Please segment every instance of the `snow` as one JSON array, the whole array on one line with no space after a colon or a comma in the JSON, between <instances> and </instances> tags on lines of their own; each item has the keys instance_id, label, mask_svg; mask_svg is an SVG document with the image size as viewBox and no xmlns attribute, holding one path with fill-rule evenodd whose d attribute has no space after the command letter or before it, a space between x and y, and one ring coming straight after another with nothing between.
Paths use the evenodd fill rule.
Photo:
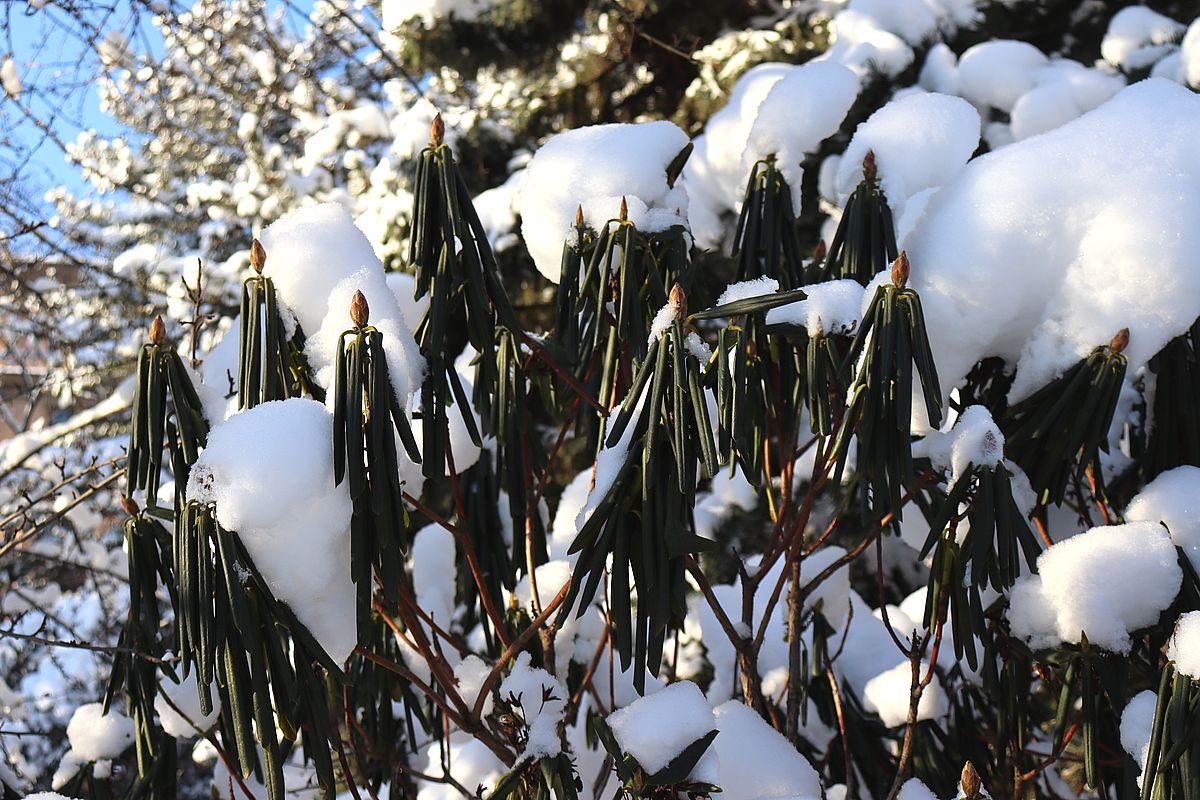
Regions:
<instances>
[{"instance_id":1,"label":"snow","mask_svg":"<svg viewBox=\"0 0 1200 800\"><path fill-rule=\"evenodd\" d=\"M1196 18L1189 26L1181 42L1180 59L1181 75L1186 84L1193 88L1200 88L1200 18Z\"/></svg>"},{"instance_id":2,"label":"snow","mask_svg":"<svg viewBox=\"0 0 1200 800\"><path fill-rule=\"evenodd\" d=\"M1152 690L1148 689L1140 692L1129 700L1120 717L1119 732L1121 746L1136 762L1140 769L1144 769L1148 754L1157 699L1157 694ZM1140 775L1137 784L1141 785Z\"/></svg>"},{"instance_id":3,"label":"snow","mask_svg":"<svg viewBox=\"0 0 1200 800\"><path fill-rule=\"evenodd\" d=\"M927 91L950 95L958 95L958 59L954 52L944 43L939 43L930 48L918 79L919 85Z\"/></svg>"},{"instance_id":4,"label":"snow","mask_svg":"<svg viewBox=\"0 0 1200 800\"><path fill-rule=\"evenodd\" d=\"M440 525L432 524L419 530L414 536L411 553L413 589L418 606L427 612L434 622L444 629L449 629L454 610L457 571L456 558L456 545L454 535Z\"/></svg>"},{"instance_id":5,"label":"snow","mask_svg":"<svg viewBox=\"0 0 1200 800\"><path fill-rule=\"evenodd\" d=\"M733 470L723 469L713 476L709 492L698 492L694 516L697 535L710 539L715 539L717 530L739 510L748 511L756 507L758 500L754 487L746 479L738 465Z\"/></svg>"},{"instance_id":6,"label":"snow","mask_svg":"<svg viewBox=\"0 0 1200 800\"><path fill-rule=\"evenodd\" d=\"M860 87L860 77L843 65L830 61L815 61L795 68L774 84L758 108L741 160L741 176L743 184L758 160L774 155L779 169L791 188L793 211L799 215L801 207L803 171L800 164L808 154L814 152L822 141L838 132L844 118L857 98Z\"/></svg>"},{"instance_id":7,"label":"snow","mask_svg":"<svg viewBox=\"0 0 1200 800\"><path fill-rule=\"evenodd\" d=\"M903 662L869 680L863 688L863 705L866 710L877 713L886 727L899 727L906 723L909 711L912 676L911 664ZM948 708L948 700L936 677L925 689L918 704L917 720L931 719L943 716ZM928 671L929 666L923 662L920 667L922 676Z\"/></svg>"},{"instance_id":8,"label":"snow","mask_svg":"<svg viewBox=\"0 0 1200 800\"><path fill-rule=\"evenodd\" d=\"M742 158L759 108L775 84L797 68L791 65L778 63L765 63L754 66L738 78L731 91L726 105L710 117L702 134L695 139L693 153L683 169L689 196L688 221L697 245L707 248L717 247L723 239L724 229L720 219L721 215L736 210L740 205L748 175L743 171Z\"/></svg>"},{"instance_id":9,"label":"snow","mask_svg":"<svg viewBox=\"0 0 1200 800\"><path fill-rule=\"evenodd\" d=\"M526 724L528 737L526 746L518 758L519 762L557 755L561 750L559 728L564 716L568 694L559 682L543 669L530 667L530 654L522 651L515 660L511 672L501 683L499 691L502 698L519 705Z\"/></svg>"},{"instance_id":10,"label":"snow","mask_svg":"<svg viewBox=\"0 0 1200 800\"><path fill-rule=\"evenodd\" d=\"M491 671L491 666L478 656L471 654L465 657L454 668L454 675L457 682L458 693L462 697L468 708L474 708L487 677ZM491 714L494 704L492 696L489 692L481 709L481 714L485 718Z\"/></svg>"},{"instance_id":11,"label":"snow","mask_svg":"<svg viewBox=\"0 0 1200 800\"><path fill-rule=\"evenodd\" d=\"M912 63L914 57L912 49L898 36L884 29L874 17L852 9L838 12L831 27L835 38L827 54L829 58L845 65L858 74L865 77L876 71L888 77L895 77Z\"/></svg>"},{"instance_id":12,"label":"snow","mask_svg":"<svg viewBox=\"0 0 1200 800\"><path fill-rule=\"evenodd\" d=\"M1131 5L1121 9L1111 18L1100 48L1101 55L1108 63L1126 70L1136 70L1148 68L1177 49L1177 43L1186 29L1184 25L1145 6Z\"/></svg>"},{"instance_id":13,"label":"snow","mask_svg":"<svg viewBox=\"0 0 1200 800\"><path fill-rule=\"evenodd\" d=\"M1200 166L1187 142L1200 121L1200 98L1168 81L1151 79L1127 88L1099 108L1051 132L970 161L957 178L936 193L905 244L913 267L910 285L920 293L941 384L946 391L958 384L978 360L995 354L1017 368L1010 403L1028 395L1126 326L1132 334L1126 351L1130 374L1200 315L1200 232L1192 222L1200 212Z\"/></svg>"},{"instance_id":14,"label":"snow","mask_svg":"<svg viewBox=\"0 0 1200 800\"><path fill-rule=\"evenodd\" d=\"M858 127L839 164L836 180L838 196L843 205L862 179L862 163L868 152L874 152L881 188L898 218L903 212L907 199L925 189L941 186L960 172L978 145L980 133L980 116L971 105L958 97L929 93L912 93L889 102Z\"/></svg>"},{"instance_id":15,"label":"snow","mask_svg":"<svg viewBox=\"0 0 1200 800\"><path fill-rule=\"evenodd\" d=\"M6 56L0 64L0 87L8 97L18 100L23 92L24 87L17 69L16 63L11 56Z\"/></svg>"},{"instance_id":16,"label":"snow","mask_svg":"<svg viewBox=\"0 0 1200 800\"><path fill-rule=\"evenodd\" d=\"M932 431L913 447L914 456L927 456L936 468L950 471L949 486L953 487L972 465L981 467L998 465L1003 459L1005 440L987 408L981 405L973 405L963 410L948 431Z\"/></svg>"},{"instance_id":17,"label":"snow","mask_svg":"<svg viewBox=\"0 0 1200 800\"><path fill-rule=\"evenodd\" d=\"M855 329L861 317L861 310L864 300L864 287L855 280L846 279L813 284L804 287L805 299L771 309L767 312L766 321L767 325L784 324L804 327L810 337L814 337L829 333L846 334Z\"/></svg>"},{"instance_id":18,"label":"snow","mask_svg":"<svg viewBox=\"0 0 1200 800\"><path fill-rule=\"evenodd\" d=\"M653 774L664 768L690 745L717 727L713 712L700 689L692 681L679 681L615 711L608 717L607 722L623 751L632 755L647 773Z\"/></svg>"},{"instance_id":19,"label":"snow","mask_svg":"<svg viewBox=\"0 0 1200 800\"><path fill-rule=\"evenodd\" d=\"M1185 465L1163 472L1144 487L1129 503L1124 513L1126 521L1160 522L1166 526L1175 545L1182 549L1196 568L1200 570L1200 467Z\"/></svg>"},{"instance_id":20,"label":"snow","mask_svg":"<svg viewBox=\"0 0 1200 800\"><path fill-rule=\"evenodd\" d=\"M237 533L254 563L276 597L287 604L335 662L341 662L353 649L358 639L353 621L355 594L349 567L351 503L346 482L335 487L333 471L333 418L322 405L309 399L295 398L262 404L236 415L211 430L207 446L192 469L187 486L187 499L215 504L217 521L226 529Z\"/></svg>"},{"instance_id":21,"label":"snow","mask_svg":"<svg viewBox=\"0 0 1200 800\"><path fill-rule=\"evenodd\" d=\"M668 300L658 311L652 321L648 338L648 344L652 344L660 339L672 326L675 321L680 318L680 314L682 310L682 305L673 295Z\"/></svg>"},{"instance_id":22,"label":"snow","mask_svg":"<svg viewBox=\"0 0 1200 800\"><path fill-rule=\"evenodd\" d=\"M982 110L993 108L1009 113L1020 97L1035 85L1037 71L1048 63L1047 56L1029 43L1011 40L992 40L973 46L963 53L958 63L959 88L961 95Z\"/></svg>"},{"instance_id":23,"label":"snow","mask_svg":"<svg viewBox=\"0 0 1200 800\"><path fill-rule=\"evenodd\" d=\"M1172 541L1161 525L1145 522L1133 522L1122 525L1102 526L1057 543L1042 553L1037 562L1037 574L1020 577L1011 591L1009 617L1013 634L1028 640L1034 648L1053 647L1059 642L1079 643L1083 634L1092 644L1116 653L1127 654L1131 645L1130 633L1155 623L1161 611L1168 607L1178 592L1183 578Z\"/></svg>"},{"instance_id":24,"label":"snow","mask_svg":"<svg viewBox=\"0 0 1200 800\"><path fill-rule=\"evenodd\" d=\"M763 276L758 278L729 284L716 301L715 306L720 306L744 300L775 293L779 290L779 284L777 280L768 276Z\"/></svg>"},{"instance_id":25,"label":"snow","mask_svg":"<svg viewBox=\"0 0 1200 800\"><path fill-rule=\"evenodd\" d=\"M842 566L819 584L805 600L805 610L818 609L835 629L840 629L845 625L850 609L850 580L848 567ZM846 556L845 548L834 545L826 545L801 561L801 586L807 586L811 580L838 561Z\"/></svg>"},{"instance_id":26,"label":"snow","mask_svg":"<svg viewBox=\"0 0 1200 800\"><path fill-rule=\"evenodd\" d=\"M410 274L402 272L388 272L384 278L400 306L402 319L409 330L414 331L420 323L429 307L431 299L429 294L424 295L420 298L415 298L416 284L415 278Z\"/></svg>"},{"instance_id":27,"label":"snow","mask_svg":"<svg viewBox=\"0 0 1200 800\"><path fill-rule=\"evenodd\" d=\"M362 291L370 308L369 324L381 330L391 381L403 407L424 373L424 363L405 320L404 312L391 289L381 263L367 237L355 225L348 211L336 202L300 207L264 229L260 238L268 256L264 274L272 278L282 300L294 314L308 338L305 351L321 385L331 387L339 334L351 327L349 305L355 291Z\"/></svg>"},{"instance_id":28,"label":"snow","mask_svg":"<svg viewBox=\"0 0 1200 800\"><path fill-rule=\"evenodd\" d=\"M1173 632L1168 642L1166 653L1168 659L1174 662L1177 670L1195 680L1200 680L1200 611L1191 611L1181 615L1177 621Z\"/></svg>"},{"instance_id":29,"label":"snow","mask_svg":"<svg viewBox=\"0 0 1200 800\"><path fill-rule=\"evenodd\" d=\"M718 733L712 746L720 763L721 800L760 800L764 798L794 798L798 800L818 800L822 795L819 776L810 763L778 732L772 729L755 711L734 699L719 706L714 711Z\"/></svg>"},{"instance_id":30,"label":"snow","mask_svg":"<svg viewBox=\"0 0 1200 800\"><path fill-rule=\"evenodd\" d=\"M474 21L498 4L499 0L383 0L381 10L382 21L384 30L394 32L403 29L407 22L420 19L426 29L432 29L441 21L451 17L461 21Z\"/></svg>"},{"instance_id":31,"label":"snow","mask_svg":"<svg viewBox=\"0 0 1200 800\"><path fill-rule=\"evenodd\" d=\"M112 708L104 715L100 702L78 706L67 725L67 736L70 743L70 754L79 762L85 763L119 757L133 742L135 731L133 721Z\"/></svg>"},{"instance_id":32,"label":"snow","mask_svg":"<svg viewBox=\"0 0 1200 800\"><path fill-rule=\"evenodd\" d=\"M203 714L200 708L195 669L178 684L166 679L159 681L159 694L155 696L154 707L163 728L167 734L177 738L191 738L208 730L216 724L221 708L220 699L214 685L210 694L213 704L211 712L207 715Z\"/></svg>"},{"instance_id":33,"label":"snow","mask_svg":"<svg viewBox=\"0 0 1200 800\"><path fill-rule=\"evenodd\" d=\"M1036 85L1017 100L1011 111L1010 128L1013 139L1018 141L1056 128L1105 102L1126 86L1122 76L1108 73L1099 69L1087 68L1072 60L1056 60L1036 72Z\"/></svg>"},{"instance_id":34,"label":"snow","mask_svg":"<svg viewBox=\"0 0 1200 800\"><path fill-rule=\"evenodd\" d=\"M579 128L554 135L531 158L515 203L522 220L521 232L536 267L548 280L557 283L561 274L561 256L564 243L573 233L577 210L581 205L586 223L597 229L618 216L622 196L627 199L629 218L642 232L661 231L687 220L688 196L682 180L673 188L667 185L666 169L688 142L688 136L671 122L660 121L636 124L613 123Z\"/></svg>"},{"instance_id":35,"label":"snow","mask_svg":"<svg viewBox=\"0 0 1200 800\"><path fill-rule=\"evenodd\" d=\"M898 800L939 800L936 796L923 782L916 778L911 778L902 785L900 792L898 796Z\"/></svg>"},{"instance_id":36,"label":"snow","mask_svg":"<svg viewBox=\"0 0 1200 800\"><path fill-rule=\"evenodd\" d=\"M459 731L455 731L450 734L448 745L435 740L423 748L421 756L413 758L417 771L427 775L441 776L444 765L448 764L450 773L459 784L470 788L471 793L478 787L483 787L482 797L486 797L494 785L508 770L502 761L482 742ZM416 800L462 800L462 794L454 787L448 783L420 781Z\"/></svg>"},{"instance_id":37,"label":"snow","mask_svg":"<svg viewBox=\"0 0 1200 800\"><path fill-rule=\"evenodd\" d=\"M919 45L933 36L938 31L938 22L934 6L925 0L850 0L846 8L872 18L884 29L898 36L911 46Z\"/></svg>"}]
</instances>

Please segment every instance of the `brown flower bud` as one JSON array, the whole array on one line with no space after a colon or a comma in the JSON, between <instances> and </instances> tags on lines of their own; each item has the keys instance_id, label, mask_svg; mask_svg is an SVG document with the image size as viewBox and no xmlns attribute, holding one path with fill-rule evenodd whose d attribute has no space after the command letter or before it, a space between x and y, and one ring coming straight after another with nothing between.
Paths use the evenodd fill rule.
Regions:
<instances>
[{"instance_id":1,"label":"brown flower bud","mask_svg":"<svg viewBox=\"0 0 1200 800\"><path fill-rule=\"evenodd\" d=\"M679 283L675 283L669 295L669 303L674 310L676 319L682 319L687 316L688 305L686 296Z\"/></svg>"},{"instance_id":2,"label":"brown flower bud","mask_svg":"<svg viewBox=\"0 0 1200 800\"><path fill-rule=\"evenodd\" d=\"M356 290L350 306L350 316L355 326L359 328L365 327L369 319L369 306L365 297L362 292Z\"/></svg>"},{"instance_id":3,"label":"brown flower bud","mask_svg":"<svg viewBox=\"0 0 1200 800\"><path fill-rule=\"evenodd\" d=\"M166 333L165 324L160 315L156 315L149 329L149 341L153 344L159 344L165 339Z\"/></svg>"},{"instance_id":4,"label":"brown flower bud","mask_svg":"<svg viewBox=\"0 0 1200 800\"><path fill-rule=\"evenodd\" d=\"M892 265L891 276L892 284L898 288L903 288L906 286L910 272L910 266L908 258L905 251L901 251L899 255Z\"/></svg>"},{"instance_id":5,"label":"brown flower bud","mask_svg":"<svg viewBox=\"0 0 1200 800\"><path fill-rule=\"evenodd\" d=\"M137 503L129 497L121 497L120 499L121 505L125 513L130 516L136 516L140 513L140 509Z\"/></svg>"},{"instance_id":6,"label":"brown flower bud","mask_svg":"<svg viewBox=\"0 0 1200 800\"><path fill-rule=\"evenodd\" d=\"M875 181L877 177L877 169L876 158L873 150L868 150L863 160L862 169L864 179L871 182Z\"/></svg>"},{"instance_id":7,"label":"brown flower bud","mask_svg":"<svg viewBox=\"0 0 1200 800\"><path fill-rule=\"evenodd\" d=\"M619 211L619 220L623 222L628 220L628 209L626 197L622 195Z\"/></svg>"},{"instance_id":8,"label":"brown flower bud","mask_svg":"<svg viewBox=\"0 0 1200 800\"><path fill-rule=\"evenodd\" d=\"M812 255L812 261L815 263L819 263L825 260L827 253L827 246L824 240L820 239L814 248Z\"/></svg>"},{"instance_id":9,"label":"brown flower bud","mask_svg":"<svg viewBox=\"0 0 1200 800\"><path fill-rule=\"evenodd\" d=\"M982 782L976 770L970 761L966 761L963 766L960 779L963 794L968 800L972 800L979 797L982 787Z\"/></svg>"},{"instance_id":10,"label":"brown flower bud","mask_svg":"<svg viewBox=\"0 0 1200 800\"><path fill-rule=\"evenodd\" d=\"M585 223L584 218L583 210L581 205L578 205L576 214L575 219L575 227L579 229L583 228Z\"/></svg>"},{"instance_id":11,"label":"brown flower bud","mask_svg":"<svg viewBox=\"0 0 1200 800\"><path fill-rule=\"evenodd\" d=\"M444 140L445 130L445 124L439 111L432 121L430 127L430 146L436 148L441 146Z\"/></svg>"},{"instance_id":12,"label":"brown flower bud","mask_svg":"<svg viewBox=\"0 0 1200 800\"><path fill-rule=\"evenodd\" d=\"M1110 343L1110 349L1114 354L1118 354L1124 351L1129 343L1130 333L1128 328L1122 328L1113 338Z\"/></svg>"},{"instance_id":13,"label":"brown flower bud","mask_svg":"<svg viewBox=\"0 0 1200 800\"><path fill-rule=\"evenodd\" d=\"M256 273L261 274L265 266L266 260L266 252L260 241L257 238L253 240L250 250L250 262L252 267Z\"/></svg>"}]
</instances>

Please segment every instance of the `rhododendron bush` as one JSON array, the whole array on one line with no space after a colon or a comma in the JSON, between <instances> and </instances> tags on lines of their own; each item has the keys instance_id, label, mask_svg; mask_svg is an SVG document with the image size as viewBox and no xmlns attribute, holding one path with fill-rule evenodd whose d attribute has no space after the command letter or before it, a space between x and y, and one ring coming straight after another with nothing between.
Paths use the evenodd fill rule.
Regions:
<instances>
[{"instance_id":1,"label":"rhododendron bush","mask_svg":"<svg viewBox=\"0 0 1200 800\"><path fill-rule=\"evenodd\" d=\"M333 16L396 82L371 100L257 51L241 53L264 87L253 112L204 105L209 123L248 144L243 162L186 166L172 190L201 221L154 233L131 217L163 213L141 194L99 224L122 253L107 268L148 292L112 345L126 356L108 398L2 442L5 576L0 654L4 796L126 797L551 798L1187 798L1200 796L1200 366L1200 157L1200 24L1139 6L1108 8L1083 61L1068 54L1088 28L1052 3L925 0L790 3L776 16L745 19L718 3L728 29L697 48L658 35L652 9L588 6L571 32L519 3L383 1L376 30L353 8ZM588 49L629 66L606 47L621 31L698 73L685 92L644 99L655 77L629 78L636 113L538 114L530 85L496 70L487 46L439 70L421 59L487 27L567 42L540 86L552 108ZM105 81L115 109L164 73L131 50ZM87 136L78 157L101 173L135 168ZM1045 29L1039 45L995 30L1027 12ZM58 226L85 224L64 194ZM182 65L200 52L167 36ZM504 165L481 192L481 162ZM141 171L154 165L151 147L130 157ZM24 90L4 62L10 100ZM301 97L316 86L341 102Z\"/></svg>"}]
</instances>

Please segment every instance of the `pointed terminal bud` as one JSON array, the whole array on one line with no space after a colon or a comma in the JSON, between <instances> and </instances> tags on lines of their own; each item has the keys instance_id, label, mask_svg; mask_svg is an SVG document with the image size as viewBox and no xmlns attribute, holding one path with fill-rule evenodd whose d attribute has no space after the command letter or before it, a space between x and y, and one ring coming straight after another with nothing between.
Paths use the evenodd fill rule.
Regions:
<instances>
[{"instance_id":1,"label":"pointed terminal bud","mask_svg":"<svg viewBox=\"0 0 1200 800\"><path fill-rule=\"evenodd\" d=\"M159 344L165 339L166 333L165 324L160 315L156 315L149 329L149 341L153 344Z\"/></svg>"},{"instance_id":2,"label":"pointed terminal bud","mask_svg":"<svg viewBox=\"0 0 1200 800\"><path fill-rule=\"evenodd\" d=\"M575 227L578 229L582 229L584 226L584 217L583 210L581 204L577 206L577 210L575 218Z\"/></svg>"},{"instance_id":3,"label":"pointed terminal bud","mask_svg":"<svg viewBox=\"0 0 1200 800\"><path fill-rule=\"evenodd\" d=\"M874 182L877 177L877 171L876 158L873 150L868 150L863 160L862 169L864 179L870 182Z\"/></svg>"},{"instance_id":4,"label":"pointed terminal bud","mask_svg":"<svg viewBox=\"0 0 1200 800\"><path fill-rule=\"evenodd\" d=\"M433 119L430 126L430 145L434 148L441 146L444 140L445 128L445 124L439 111Z\"/></svg>"},{"instance_id":5,"label":"pointed terminal bud","mask_svg":"<svg viewBox=\"0 0 1200 800\"><path fill-rule=\"evenodd\" d=\"M675 310L675 319L682 319L687 316L688 305L686 296L679 283L675 283L669 295L669 304Z\"/></svg>"},{"instance_id":6,"label":"pointed terminal bud","mask_svg":"<svg viewBox=\"0 0 1200 800\"><path fill-rule=\"evenodd\" d=\"M1110 349L1114 354L1118 354L1124 351L1129 343L1130 333L1128 328L1122 328L1113 338L1110 343Z\"/></svg>"},{"instance_id":7,"label":"pointed terminal bud","mask_svg":"<svg viewBox=\"0 0 1200 800\"><path fill-rule=\"evenodd\" d=\"M365 297L361 291L356 291L351 303L350 310L350 316L355 326L359 328L365 327L369 319L369 306Z\"/></svg>"},{"instance_id":8,"label":"pointed terminal bud","mask_svg":"<svg viewBox=\"0 0 1200 800\"><path fill-rule=\"evenodd\" d=\"M250 250L250 262L252 267L257 274L261 274L265 266L266 258L266 253L264 248L259 240L255 238L252 243Z\"/></svg>"},{"instance_id":9,"label":"pointed terminal bud","mask_svg":"<svg viewBox=\"0 0 1200 800\"><path fill-rule=\"evenodd\" d=\"M899 255L892 265L891 278L892 284L898 288L905 288L910 274L910 266L908 258L905 251L901 251Z\"/></svg>"},{"instance_id":10,"label":"pointed terminal bud","mask_svg":"<svg viewBox=\"0 0 1200 800\"><path fill-rule=\"evenodd\" d=\"M960 777L963 796L969 800L973 800L979 797L982 787L982 782L976 770L970 761L965 761Z\"/></svg>"},{"instance_id":11,"label":"pointed terminal bud","mask_svg":"<svg viewBox=\"0 0 1200 800\"><path fill-rule=\"evenodd\" d=\"M123 509L127 515L132 517L136 516L140 513L140 509L137 503L129 497L121 497L120 501Z\"/></svg>"},{"instance_id":12,"label":"pointed terminal bud","mask_svg":"<svg viewBox=\"0 0 1200 800\"><path fill-rule=\"evenodd\" d=\"M627 200L625 196L622 196L619 211L619 220L623 222L628 221L628 211Z\"/></svg>"},{"instance_id":13,"label":"pointed terminal bud","mask_svg":"<svg viewBox=\"0 0 1200 800\"><path fill-rule=\"evenodd\" d=\"M825 260L827 253L827 246L824 239L820 239L814 248L812 255L812 259L813 263L821 263Z\"/></svg>"}]
</instances>

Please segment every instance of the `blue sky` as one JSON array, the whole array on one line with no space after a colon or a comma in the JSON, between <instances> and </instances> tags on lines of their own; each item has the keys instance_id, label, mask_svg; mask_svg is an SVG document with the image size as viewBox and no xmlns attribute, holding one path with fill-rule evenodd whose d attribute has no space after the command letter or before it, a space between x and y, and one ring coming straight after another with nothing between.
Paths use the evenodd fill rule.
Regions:
<instances>
[{"instance_id":1,"label":"blue sky","mask_svg":"<svg viewBox=\"0 0 1200 800\"><path fill-rule=\"evenodd\" d=\"M82 75L93 75L98 66L93 48L80 38L69 34L61 25L67 16L51 0L40 10L31 9L25 0L6 0L0 15L4 26L0 48L0 58L11 52L26 87L52 87L71 81L76 72L75 62L82 57L85 64ZM39 142L25 174L28 185L39 194L61 183L77 194L87 189L76 168L66 161L60 149L29 121L19 121L15 135L29 146ZM62 141L72 142L81 129L94 129L105 135L119 135L122 127L100 110L98 94L94 83L85 83L70 91L65 107L71 119L58 118L51 127ZM112 11L102 22L106 29L119 28L128 35L134 30L135 18L128 0L118 0ZM157 51L163 41L146 17L140 23L132 39L135 52ZM311 10L314 0L287 0L294 18ZM38 100L34 91L23 97L41 117L48 114L50 108ZM21 112L0 95L0 114L22 119ZM268 0L273 5L283 6L283 0Z\"/></svg>"}]
</instances>

